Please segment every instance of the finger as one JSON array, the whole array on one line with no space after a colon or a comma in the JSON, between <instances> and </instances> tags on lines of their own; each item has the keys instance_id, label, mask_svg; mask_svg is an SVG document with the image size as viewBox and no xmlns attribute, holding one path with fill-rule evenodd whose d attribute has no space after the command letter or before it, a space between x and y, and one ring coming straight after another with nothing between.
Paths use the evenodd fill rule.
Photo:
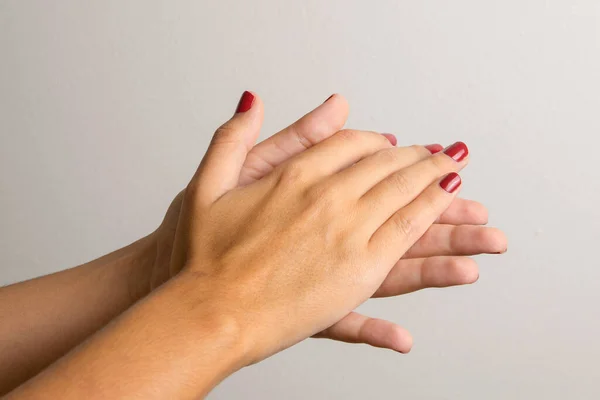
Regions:
<instances>
[{"instance_id":1,"label":"finger","mask_svg":"<svg viewBox=\"0 0 600 400\"><path fill-rule=\"evenodd\" d=\"M358 162L336 176L335 180L340 183L349 182L348 188L352 195L360 197L374 186L392 173L401 169L407 167L432 155L431 150L424 146L413 145L405 147L392 147L384 149Z\"/></svg>"},{"instance_id":2,"label":"finger","mask_svg":"<svg viewBox=\"0 0 600 400\"><path fill-rule=\"evenodd\" d=\"M399 260L409 248L418 240L449 205L458 193L462 183L460 176L456 173L452 172L429 186L410 203L393 214L372 236L369 243L375 254L388 256L392 260Z\"/></svg>"},{"instance_id":3,"label":"finger","mask_svg":"<svg viewBox=\"0 0 600 400\"><path fill-rule=\"evenodd\" d=\"M420 259L400 260L391 270L381 285L372 297L388 297L401 295L428 288L438 288L461 285L471 284L477 281L479 277L479 273L477 263L472 258L466 257L431 257Z\"/></svg>"},{"instance_id":4,"label":"finger","mask_svg":"<svg viewBox=\"0 0 600 400\"><path fill-rule=\"evenodd\" d=\"M391 349L401 353L407 353L412 349L413 339L409 332L400 326L389 321L380 319L373 318L354 312L352 312L344 318L325 330L314 336L317 338L325 338L350 343L364 343L375 347Z\"/></svg>"},{"instance_id":5,"label":"finger","mask_svg":"<svg viewBox=\"0 0 600 400\"><path fill-rule=\"evenodd\" d=\"M484 205L475 201L458 198L456 198L449 207L436 221L436 223L458 225L485 225L488 221L488 211Z\"/></svg>"},{"instance_id":6,"label":"finger","mask_svg":"<svg viewBox=\"0 0 600 400\"><path fill-rule=\"evenodd\" d=\"M392 216L395 212L415 199L426 188L442 176L451 172L458 172L468 164L468 150L465 144L461 142L457 142L442 153L436 154L410 166L393 173L384 179L363 195L359 202L363 207L369 211L361 214L369 217L364 218L363 228L373 231ZM442 193L437 185L434 190ZM440 213L450 205L448 204Z\"/></svg>"},{"instance_id":7,"label":"finger","mask_svg":"<svg viewBox=\"0 0 600 400\"><path fill-rule=\"evenodd\" d=\"M295 176L300 173L305 181L310 182L317 181L323 177L332 175L370 155L380 150L387 148L392 148L392 145L386 136L374 132L353 130L346 129L338 132L326 140L298 155L281 166L281 173L288 172Z\"/></svg>"},{"instance_id":8,"label":"finger","mask_svg":"<svg viewBox=\"0 0 600 400\"><path fill-rule=\"evenodd\" d=\"M497 228L471 225L452 225L434 224L427 231L405 254L402 258L419 258L435 256L454 255L464 256L482 254L495 254L505 252L507 247L507 240L505 234Z\"/></svg>"},{"instance_id":9,"label":"finger","mask_svg":"<svg viewBox=\"0 0 600 400\"><path fill-rule=\"evenodd\" d=\"M248 154L241 172L239 185L247 185L265 176L281 163L328 138L343 128L348 116L349 108L348 104L343 96L334 94L321 105L301 118L291 125L255 146Z\"/></svg>"},{"instance_id":10,"label":"finger","mask_svg":"<svg viewBox=\"0 0 600 400\"><path fill-rule=\"evenodd\" d=\"M250 92L244 92L233 117L219 128L215 133L205 156L192 181L198 187L202 187L202 194L203 198L198 200L202 202L213 202L225 193L237 186L241 169L248 153L253 146L259 134L263 119L263 104L259 97Z\"/></svg>"}]
</instances>

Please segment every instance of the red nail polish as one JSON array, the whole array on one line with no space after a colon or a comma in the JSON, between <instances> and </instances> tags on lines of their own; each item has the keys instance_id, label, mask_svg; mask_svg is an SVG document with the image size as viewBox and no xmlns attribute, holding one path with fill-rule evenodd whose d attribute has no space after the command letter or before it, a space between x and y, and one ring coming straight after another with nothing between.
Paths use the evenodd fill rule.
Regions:
<instances>
[{"instance_id":1,"label":"red nail polish","mask_svg":"<svg viewBox=\"0 0 600 400\"><path fill-rule=\"evenodd\" d=\"M456 142L444 150L444 153L452 158L456 161L459 162L466 158L469 153L468 149L465 143L461 142Z\"/></svg>"},{"instance_id":2,"label":"red nail polish","mask_svg":"<svg viewBox=\"0 0 600 400\"><path fill-rule=\"evenodd\" d=\"M460 186L462 182L461 178L460 177L457 173L454 172L449 174L444 178L440 181L440 187L449 193L454 193Z\"/></svg>"},{"instance_id":3,"label":"red nail polish","mask_svg":"<svg viewBox=\"0 0 600 400\"><path fill-rule=\"evenodd\" d=\"M433 144L429 145L426 145L425 148L427 149L432 153L430 154L435 154L443 150L443 146L439 144Z\"/></svg>"},{"instance_id":4,"label":"red nail polish","mask_svg":"<svg viewBox=\"0 0 600 400\"><path fill-rule=\"evenodd\" d=\"M333 94L327 98L323 103L325 103L335 96L335 94Z\"/></svg>"},{"instance_id":5,"label":"red nail polish","mask_svg":"<svg viewBox=\"0 0 600 400\"><path fill-rule=\"evenodd\" d=\"M241 97L236 110L236 113L241 113L246 112L251 109L252 106L254 101L255 97L251 92L245 91Z\"/></svg>"},{"instance_id":6,"label":"red nail polish","mask_svg":"<svg viewBox=\"0 0 600 400\"><path fill-rule=\"evenodd\" d=\"M394 146L396 146L397 142L397 137L396 139L395 135L388 133L383 133L382 135L386 137L390 143Z\"/></svg>"}]
</instances>

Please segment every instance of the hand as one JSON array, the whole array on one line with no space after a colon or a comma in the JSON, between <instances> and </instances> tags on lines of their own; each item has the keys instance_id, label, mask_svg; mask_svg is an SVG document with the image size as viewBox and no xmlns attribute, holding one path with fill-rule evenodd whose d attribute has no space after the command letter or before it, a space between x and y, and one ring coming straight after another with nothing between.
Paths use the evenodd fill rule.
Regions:
<instances>
[{"instance_id":1,"label":"hand","mask_svg":"<svg viewBox=\"0 0 600 400\"><path fill-rule=\"evenodd\" d=\"M243 182L242 165L253 158L247 155L262 121L262 108L259 100L219 129L199 169L174 208L179 219L173 236L167 240L165 265L171 264L166 277L177 274L177 278L129 308L110 324L14 393L17 397L32 398L68 392L76 399L101 382L106 397L130 397L133 393L164 397L197 397L207 393L218 382L242 366L258 361L311 335L349 341L359 341L403 351L410 349L410 340L399 327L350 312L369 296L381 296L414 290L430 284L443 285L449 282L413 278L437 276L428 273L434 265L448 265L444 254L477 252L476 247L453 248L449 231L468 238L468 230L493 239L492 231L483 227L455 227L443 226L472 207L450 207L445 215L439 216L452 202L461 180L453 173L440 180L445 173L461 169L466 163L466 147L459 145L433 156L424 147L394 148L380 135L371 132L341 131L294 157L282 156L267 175L254 183ZM122 267L130 262L128 253L137 242L110 255L59 275L63 281L73 274L93 272L108 261L109 270L123 278ZM156 249L142 254L142 260L160 253L159 231L140 241ZM122 295L115 306L106 307L89 322L78 323L83 328L96 325L106 311L121 310ZM134 265L125 270L143 280L149 275ZM429 226L437 219L435 230Z\"/></svg>"},{"instance_id":2,"label":"hand","mask_svg":"<svg viewBox=\"0 0 600 400\"><path fill-rule=\"evenodd\" d=\"M466 166L466 146L458 143L447 151L433 156L424 147L394 148L380 135L367 132L343 131L284 163L258 182L237 188L240 172L252 143L258 134L262 119L254 113L239 113L218 130L204 159L185 192L170 269L176 273L185 266L184 276L198 281L200 301L218 310L217 314L230 316L242 326L243 337L248 339L249 360L256 361L331 326L376 292L394 265L450 204L460 183L459 175L451 174L440 182L441 177Z\"/></svg>"},{"instance_id":3,"label":"hand","mask_svg":"<svg viewBox=\"0 0 600 400\"><path fill-rule=\"evenodd\" d=\"M478 279L477 263L466 255L503 252L506 248L506 240L503 233L497 229L480 226L487 223L487 211L484 206L476 202L457 198L438 220L393 269L374 297L395 296L430 287L442 287L472 283ZM261 179L281 163L328 138L344 126L348 113L348 104L342 96L334 95L324 103L291 125L251 149L246 158L240 174L239 185L243 186ZM398 350L407 348L402 342L410 341L410 337L404 329L388 321L370 318L353 312L348 317L321 333L317 337L366 344ZM152 274L151 287L155 288L171 277L169 267L174 237L184 192L182 191L171 204L162 224L154 234L158 246ZM258 113L262 119L262 101L257 97L250 112ZM435 151L442 149L439 145L429 147Z\"/></svg>"}]
</instances>

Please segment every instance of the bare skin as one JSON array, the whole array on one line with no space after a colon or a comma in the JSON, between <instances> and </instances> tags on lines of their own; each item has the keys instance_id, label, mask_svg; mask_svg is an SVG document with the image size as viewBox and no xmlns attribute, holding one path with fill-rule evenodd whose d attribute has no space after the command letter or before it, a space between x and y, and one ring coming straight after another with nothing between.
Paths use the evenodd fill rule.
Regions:
<instances>
[{"instance_id":1,"label":"bare skin","mask_svg":"<svg viewBox=\"0 0 600 400\"><path fill-rule=\"evenodd\" d=\"M148 237L110 255L83 266L0 290L0 314L11 328L0 332L3 342L0 376L5 376L2 370L8 371L8 378L1 382L3 388L10 389L28 378L78 344L138 300L179 272L189 261L179 262L173 260L184 258L188 250L178 249L172 258L174 237L185 237L186 224L176 223L182 215L197 213L180 200L190 198L189 189L176 197L160 228ZM431 286L446 286L474 282L478 276L476 263L463 255L503 251L507 246L501 231L477 225L487 221L485 209L477 203L456 199L443 214L436 216L437 221L412 248L396 261L371 296L388 296L401 294ZM335 97L290 127L255 147L251 147L262 121L262 104L257 97L250 112L235 116L230 124L245 117L244 132L235 139L246 149L234 177L230 176L226 193L247 190L265 185L298 154L332 136L344 123L348 107L340 95ZM310 334L350 342L359 342L406 352L410 338L403 329L387 321L375 320L349 312L344 318ZM101 337L132 319L136 321L160 299L171 302L174 296L196 278L165 286L160 292L141 304L121 319L97 337ZM192 192L210 192L212 182L195 178ZM206 313L210 333L221 328L220 317ZM194 277L212 273L214 260L194 269ZM374 137L370 132L346 131L339 136ZM31 293L37 293L37 299L17 308L9 305L22 304L19 300L32 298ZM228 299L215 294L222 306L227 309ZM228 171L215 174L213 179L220 182ZM198 288L206 289L206 296L213 291L213 284L208 288L199 283ZM206 237L206 243L213 243L219 236L216 231L214 238ZM215 138L221 137L230 128L226 125ZM206 220L207 226L213 226L214 222ZM21 366L14 374L14 365ZM68 319L56 317L70 315ZM215 318L214 328L211 322Z\"/></svg>"}]
</instances>

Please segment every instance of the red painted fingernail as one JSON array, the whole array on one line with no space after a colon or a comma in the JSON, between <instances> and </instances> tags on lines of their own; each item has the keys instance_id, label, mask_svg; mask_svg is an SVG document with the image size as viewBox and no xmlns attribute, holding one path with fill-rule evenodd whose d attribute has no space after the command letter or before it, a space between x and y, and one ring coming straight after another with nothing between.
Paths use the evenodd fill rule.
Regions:
<instances>
[{"instance_id":1,"label":"red painted fingernail","mask_svg":"<svg viewBox=\"0 0 600 400\"><path fill-rule=\"evenodd\" d=\"M429 150L432 153L430 154L435 154L443 150L443 146L439 144L429 144L431 145L426 145L425 148Z\"/></svg>"},{"instance_id":2,"label":"red painted fingernail","mask_svg":"<svg viewBox=\"0 0 600 400\"><path fill-rule=\"evenodd\" d=\"M246 112L251 109L252 106L254 101L255 97L251 92L245 91L242 95L238 104L236 111L236 113L241 113Z\"/></svg>"},{"instance_id":3,"label":"red painted fingernail","mask_svg":"<svg viewBox=\"0 0 600 400\"><path fill-rule=\"evenodd\" d=\"M461 142L457 142L444 149L444 153L452 158L456 161L459 162L466 158L469 153L468 149L465 143Z\"/></svg>"},{"instance_id":4,"label":"red painted fingernail","mask_svg":"<svg viewBox=\"0 0 600 400\"><path fill-rule=\"evenodd\" d=\"M394 146L396 146L397 142L397 137L396 139L395 135L388 133L383 133L382 135L386 137L390 143Z\"/></svg>"},{"instance_id":5,"label":"red painted fingernail","mask_svg":"<svg viewBox=\"0 0 600 400\"><path fill-rule=\"evenodd\" d=\"M457 173L454 172L449 174L444 178L442 179L440 183L440 187L449 193L454 193L460 186L462 182L461 178L460 177Z\"/></svg>"},{"instance_id":6,"label":"red painted fingernail","mask_svg":"<svg viewBox=\"0 0 600 400\"><path fill-rule=\"evenodd\" d=\"M325 103L335 96L335 94L333 94L327 98L323 103Z\"/></svg>"}]
</instances>

